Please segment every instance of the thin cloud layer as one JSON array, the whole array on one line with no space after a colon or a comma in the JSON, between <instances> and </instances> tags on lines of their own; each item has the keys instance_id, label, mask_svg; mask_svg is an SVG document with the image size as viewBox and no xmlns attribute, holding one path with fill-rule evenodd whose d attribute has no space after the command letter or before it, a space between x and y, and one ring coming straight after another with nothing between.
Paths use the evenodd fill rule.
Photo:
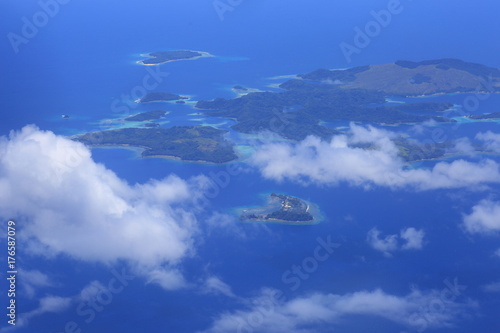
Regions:
<instances>
[{"instance_id":1,"label":"thin cloud layer","mask_svg":"<svg viewBox=\"0 0 500 333\"><path fill-rule=\"evenodd\" d=\"M467 315L478 305L469 300L461 303L442 299L438 291L432 291L424 292L415 290L404 296L400 296L389 294L379 289L371 291L361 291L342 295L334 294L316 293L308 296L295 298L288 301L283 300L279 297L280 291L266 289L262 291L260 295L248 301L247 308L223 314L216 319L206 333L253 332L279 333L283 332L296 333L320 332L322 325L328 325L330 329L342 320L348 320L350 316L358 316L379 317L412 329L421 330L433 328L453 327L463 315ZM439 302L441 306L437 312L430 309L428 305Z\"/></svg>"},{"instance_id":2,"label":"thin cloud layer","mask_svg":"<svg viewBox=\"0 0 500 333\"><path fill-rule=\"evenodd\" d=\"M478 133L475 138L477 139L484 142L484 145L486 149L498 153L500 152L500 134L494 133L490 131Z\"/></svg>"},{"instance_id":3,"label":"thin cloud layer","mask_svg":"<svg viewBox=\"0 0 500 333\"><path fill-rule=\"evenodd\" d=\"M334 185L344 182L354 186L370 187L375 185L393 188L412 188L418 190L425 190L483 186L488 183L500 183L500 168L497 163L489 159L484 159L476 163L463 160L436 163L432 169L409 169L402 159L398 156L398 148L393 141L394 133L372 127L363 127L351 124L349 135L335 135L330 142L323 141L316 137L310 136L298 143L271 143L262 145L251 157L250 162L259 168L264 177L280 181L288 180L306 184L315 184Z\"/></svg>"},{"instance_id":4,"label":"thin cloud layer","mask_svg":"<svg viewBox=\"0 0 500 333\"><path fill-rule=\"evenodd\" d=\"M148 267L163 265L167 268L156 268L154 279L164 287L179 287L183 285L180 275L173 267L194 252L194 238L198 229L195 217L184 208L201 195L199 188L207 180L202 178L186 181L171 175L159 181L151 181L145 184L130 185L104 166L93 161L89 150L83 145L47 131L42 131L33 126L27 126L19 132L12 132L9 138L0 138L0 209L3 218L17 218L24 244L36 254L50 255L65 254L80 260L109 263L124 259L144 274L148 274Z\"/></svg>"},{"instance_id":5,"label":"thin cloud layer","mask_svg":"<svg viewBox=\"0 0 500 333\"><path fill-rule=\"evenodd\" d=\"M28 325L31 320L36 317L43 315L47 313L60 313L66 311L70 307L72 300L70 297L49 296L45 296L39 300L39 304L38 307L28 312L23 313L16 322L16 326L6 327L0 330L0 332L7 332L16 327L22 327Z\"/></svg>"},{"instance_id":6,"label":"thin cloud layer","mask_svg":"<svg viewBox=\"0 0 500 333\"><path fill-rule=\"evenodd\" d=\"M22 278L19 283L22 285L24 293L30 298L34 296L37 288L40 288L53 286L53 282L51 280L49 276L37 270L20 270L20 275Z\"/></svg>"}]
</instances>

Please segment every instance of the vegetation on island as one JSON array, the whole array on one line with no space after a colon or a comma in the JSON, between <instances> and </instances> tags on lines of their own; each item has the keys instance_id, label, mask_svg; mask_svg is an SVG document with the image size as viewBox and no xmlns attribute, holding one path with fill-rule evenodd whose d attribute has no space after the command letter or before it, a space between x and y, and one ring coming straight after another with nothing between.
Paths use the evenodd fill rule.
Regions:
<instances>
[{"instance_id":1,"label":"vegetation on island","mask_svg":"<svg viewBox=\"0 0 500 333\"><path fill-rule=\"evenodd\" d=\"M143 60L140 62L145 65L155 65L171 61L183 60L187 60L198 57L202 56L203 54L199 52L186 50L180 50L176 51L168 51L154 52L147 54L152 58Z\"/></svg>"},{"instance_id":2,"label":"vegetation on island","mask_svg":"<svg viewBox=\"0 0 500 333\"><path fill-rule=\"evenodd\" d=\"M128 121L147 121L156 120L162 118L166 113L166 111L162 110L153 110L151 111L143 112L126 118L123 120Z\"/></svg>"},{"instance_id":3,"label":"vegetation on island","mask_svg":"<svg viewBox=\"0 0 500 333\"><path fill-rule=\"evenodd\" d=\"M231 99L219 98L209 101L200 101L195 105L206 114L234 119L237 123L230 127L236 131L249 134L269 131L291 140L302 140L309 135L314 135L326 140L340 133L329 125L339 121L351 121L390 125L420 123L430 120L438 122L457 122L438 114L455 107L452 103L438 102L396 103L388 103L387 98L393 96L431 95L442 92L457 93L483 90L500 92L500 70L494 68L453 59L436 60L419 62L399 61L392 64L369 66L362 66L344 70L333 70L319 69L308 74L298 75L299 79L291 79L281 84L282 91L274 92L253 92ZM451 143L445 142L434 145L432 151L418 143L401 139L396 141L402 158L409 162L442 157L451 150ZM486 119L498 117L497 113L471 117L471 119Z\"/></svg>"},{"instance_id":4,"label":"vegetation on island","mask_svg":"<svg viewBox=\"0 0 500 333\"><path fill-rule=\"evenodd\" d=\"M432 119L438 122L454 122L454 120L438 116L427 116L411 114L405 111L444 111L453 105L448 103L423 103L395 105L391 106L386 105L386 98L384 93L377 91L362 89L344 89L338 85L323 83L314 83L303 80L295 79L284 82L280 87L286 91L280 92L256 92L232 99L218 98L212 101L200 101L196 104L197 108L204 109L210 115L236 119L238 123L232 126L234 130L244 133L257 133L265 130L270 131L292 140L301 140L310 134L326 139L339 132L326 126L321 125L321 122L349 121L366 122L385 124L420 123Z\"/></svg>"},{"instance_id":5,"label":"vegetation on island","mask_svg":"<svg viewBox=\"0 0 500 333\"><path fill-rule=\"evenodd\" d=\"M419 62L407 61L397 61L391 64L364 66L343 70L332 70L320 69L308 74L298 75L303 79L321 82L327 82L341 84L344 89L366 89L381 92L388 96L413 96L432 95L442 93L489 92L500 92L500 73L499 69L455 59L440 59Z\"/></svg>"},{"instance_id":6,"label":"vegetation on island","mask_svg":"<svg viewBox=\"0 0 500 333\"><path fill-rule=\"evenodd\" d=\"M314 221L313 215L309 213L309 205L300 199L295 197L279 194L272 193L270 196L272 200L279 200L281 203L281 208L273 212L261 214L257 213L253 213L241 215L241 220L271 221L278 222L310 222Z\"/></svg>"},{"instance_id":7,"label":"vegetation on island","mask_svg":"<svg viewBox=\"0 0 500 333\"><path fill-rule=\"evenodd\" d=\"M216 163L223 163L231 161L237 158L232 145L223 136L227 131L218 129L208 126L177 126L170 128L128 128L96 132L88 133L73 139L85 144L95 146L109 145L141 147L146 149L142 152L142 157L176 157L186 161L202 161Z\"/></svg>"},{"instance_id":8,"label":"vegetation on island","mask_svg":"<svg viewBox=\"0 0 500 333\"><path fill-rule=\"evenodd\" d=\"M359 67L343 70L332 70L320 69L308 74L299 75L299 79L292 79L280 84L281 92L252 92L233 99L217 98L211 101L198 101L196 107L204 110L205 114L235 119L237 123L230 127L238 132L252 134L268 131L290 140L302 140L311 134L326 140L341 132L327 125L340 121L350 121L392 125L423 122L432 119L437 122L456 122L433 113L442 112L453 107L451 103L424 102L401 104L387 103L387 97L401 95L407 96L428 95L443 92L459 93L474 90L500 91L500 71L486 66L468 63L453 58L420 62L401 61L391 64ZM126 145L146 148L142 156L174 156L184 160L222 163L237 159L232 146L223 136L226 131L204 126L188 127L158 128L156 123L148 123L142 128L131 128L85 134L76 140L95 145ZM401 139L396 141L401 156L407 161L442 157L451 146L447 142L435 145L431 152L418 143ZM137 102L177 101L181 103L188 98L165 92L151 92ZM156 60L177 60L202 55L191 51L176 51L163 53L152 53ZM155 120L164 115L164 111L157 110L142 113L125 119L129 121L146 121ZM488 119L498 116L494 114L470 117L474 119ZM290 214L279 210L273 217ZM244 91L244 87L235 85L234 89Z\"/></svg>"},{"instance_id":9,"label":"vegetation on island","mask_svg":"<svg viewBox=\"0 0 500 333\"><path fill-rule=\"evenodd\" d=\"M446 102L423 102L419 103L399 104L392 107L400 111L408 111L429 112L443 112L453 108L454 104Z\"/></svg>"}]
</instances>

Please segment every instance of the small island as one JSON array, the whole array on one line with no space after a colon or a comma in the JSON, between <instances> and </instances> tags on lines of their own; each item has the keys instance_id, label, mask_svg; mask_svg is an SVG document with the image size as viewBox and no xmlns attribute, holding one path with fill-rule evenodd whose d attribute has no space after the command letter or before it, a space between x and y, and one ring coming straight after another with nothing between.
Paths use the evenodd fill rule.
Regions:
<instances>
[{"instance_id":1,"label":"small island","mask_svg":"<svg viewBox=\"0 0 500 333\"><path fill-rule=\"evenodd\" d=\"M157 65L169 62L183 60L192 60L203 57L207 57L211 55L206 52L193 51L187 50L179 50L177 51L166 51L154 52L146 54L140 55L142 56L149 57L149 59L138 61L139 64L146 65Z\"/></svg>"},{"instance_id":2,"label":"small island","mask_svg":"<svg viewBox=\"0 0 500 333\"><path fill-rule=\"evenodd\" d=\"M287 223L311 223L315 221L314 216L309 211L309 204L298 198L281 194L272 193L270 196L271 201L269 206L244 210L242 215L240 216L241 220L248 221L276 222Z\"/></svg>"},{"instance_id":3,"label":"small island","mask_svg":"<svg viewBox=\"0 0 500 333\"><path fill-rule=\"evenodd\" d=\"M166 111L160 110L152 110L154 111L149 111L140 113L126 118L123 120L128 121L140 122L156 120L162 118L166 113Z\"/></svg>"},{"instance_id":4,"label":"small island","mask_svg":"<svg viewBox=\"0 0 500 333\"><path fill-rule=\"evenodd\" d=\"M188 98L189 97L184 97L179 95L165 92L152 92L135 101L138 103L142 103L161 102L174 101L183 100L187 100Z\"/></svg>"}]
</instances>

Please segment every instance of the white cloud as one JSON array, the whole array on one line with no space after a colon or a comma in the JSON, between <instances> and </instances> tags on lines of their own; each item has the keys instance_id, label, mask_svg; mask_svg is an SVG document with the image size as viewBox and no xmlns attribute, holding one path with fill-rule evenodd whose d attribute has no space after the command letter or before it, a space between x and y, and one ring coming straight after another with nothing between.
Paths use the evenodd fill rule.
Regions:
<instances>
[{"instance_id":1,"label":"white cloud","mask_svg":"<svg viewBox=\"0 0 500 333\"><path fill-rule=\"evenodd\" d=\"M466 231L470 233L480 233L485 234L492 233L496 233L500 231L500 202L496 202L489 200L482 200L476 205L472 209L472 213L463 216L463 220Z\"/></svg>"},{"instance_id":2,"label":"white cloud","mask_svg":"<svg viewBox=\"0 0 500 333\"><path fill-rule=\"evenodd\" d=\"M398 235L389 235L384 238L380 238L381 233L377 228L373 228L368 232L367 236L367 240L370 245L375 249L382 252L387 256L390 256L390 252L397 250L398 246Z\"/></svg>"},{"instance_id":3,"label":"white cloud","mask_svg":"<svg viewBox=\"0 0 500 333\"><path fill-rule=\"evenodd\" d=\"M406 242L407 243L402 246L402 249L421 249L423 246L423 239L426 233L422 230L418 230L414 228L406 228L408 229L403 229L400 234L401 238L405 240Z\"/></svg>"},{"instance_id":4,"label":"white cloud","mask_svg":"<svg viewBox=\"0 0 500 333\"><path fill-rule=\"evenodd\" d=\"M484 159L476 163L463 160L456 160L452 162L439 162L429 169L420 168L416 169L408 169L405 163L398 155L398 149L392 140L395 134L369 126L363 127L351 124L349 135L335 135L330 142L323 141L316 137L310 136L298 143L271 143L260 146L250 159L250 162L259 168L264 177L280 181L289 180L307 184L311 183L333 185L343 182L356 186L369 187L374 185L392 188L410 188L421 190L483 186L487 183L500 183L500 166L492 160ZM361 148L359 144L369 144L371 149Z\"/></svg>"},{"instance_id":5,"label":"white cloud","mask_svg":"<svg viewBox=\"0 0 500 333\"><path fill-rule=\"evenodd\" d=\"M500 248L496 250L494 254L496 255L494 256L500 257Z\"/></svg>"},{"instance_id":6,"label":"white cloud","mask_svg":"<svg viewBox=\"0 0 500 333\"><path fill-rule=\"evenodd\" d=\"M215 276L210 276L212 277L207 278L204 284L202 291L203 293L212 294L220 294L224 295L228 297L235 297L235 295L232 291L230 286L224 282L219 278Z\"/></svg>"},{"instance_id":7,"label":"white cloud","mask_svg":"<svg viewBox=\"0 0 500 333\"><path fill-rule=\"evenodd\" d=\"M410 250L421 249L423 246L423 239L426 233L422 230L418 230L414 228L406 228L401 230L400 235L394 234L381 237L381 232L377 228L373 228L368 232L367 237L367 242L375 249L382 252L387 256L391 256L391 252L399 250ZM403 244L400 244L400 240L403 240Z\"/></svg>"},{"instance_id":8,"label":"white cloud","mask_svg":"<svg viewBox=\"0 0 500 333\"><path fill-rule=\"evenodd\" d=\"M461 316L467 314L477 306L474 302L468 301L461 303L443 299L438 291L423 292L415 290L404 296L391 295L379 289L371 291L361 291L342 295L318 293L285 301L279 291L266 289L260 295L248 301L246 309L238 310L220 315L206 332L211 333L241 332L294 333L320 332L322 325L328 324L330 328L341 320L347 320L349 316L373 316L380 317L409 328L418 329L452 327ZM430 304L437 306L439 302L439 310L433 309Z\"/></svg>"},{"instance_id":9,"label":"white cloud","mask_svg":"<svg viewBox=\"0 0 500 333\"><path fill-rule=\"evenodd\" d=\"M104 166L93 161L89 150L83 145L47 131L42 131L33 126L26 126L19 132L12 132L9 138L0 138L0 211L3 218L18 218L22 225L23 245L37 254L54 255L62 253L81 260L108 263L124 259L146 275L152 271L155 276L150 279L168 288L181 286L179 273L174 267L183 259L193 254L195 237L198 231L196 219L189 211L189 205L202 196L199 187L205 186L207 180L200 177L185 181L173 175L143 184L130 185ZM168 269L152 269L164 264Z\"/></svg>"}]
</instances>

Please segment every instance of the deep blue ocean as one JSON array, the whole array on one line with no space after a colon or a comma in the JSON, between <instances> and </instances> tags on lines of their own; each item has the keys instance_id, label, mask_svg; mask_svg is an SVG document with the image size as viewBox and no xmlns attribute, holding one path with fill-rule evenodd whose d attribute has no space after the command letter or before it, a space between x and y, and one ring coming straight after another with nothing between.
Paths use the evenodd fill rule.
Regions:
<instances>
[{"instance_id":1,"label":"deep blue ocean","mask_svg":"<svg viewBox=\"0 0 500 333\"><path fill-rule=\"evenodd\" d=\"M403 11L348 64L339 47L340 42L352 42L355 26L363 26L371 19L370 10L386 9L388 1L288 1L284 0L244 1L220 20L210 0L82 1L74 0L60 6L60 12L15 54L6 38L2 42L0 134L5 135L28 124L35 124L41 129L68 136L100 129L102 120L117 118L111 103L141 84L150 67L136 64L141 54L155 51L185 49L210 52L215 57L168 63L158 67L166 74L157 89L192 97L196 100L235 96L230 87L237 85L264 90L287 79L275 77L309 72L319 68L343 68L361 65L386 63L401 59L416 61L452 57L500 68L498 4L463 1L443 2L402 0ZM282 290L288 299L314 291L340 294L379 288L392 294L407 295L413 287L441 290L446 287L443 281L456 279L467 288L462 297L481 301L480 308L485 320L464 320L452 332L491 332L500 326L498 297L483 292L480 287L500 278L498 259L490 256L499 246L496 237L468 237L459 226L463 216L478 201L498 194L498 185L489 191L452 190L414 191L375 188L368 190L343 184L333 187L305 186L266 180L242 163L248 171L231 177L229 183L199 216L201 226L212 211L230 213L234 207L258 204L261 193L274 191L299 196L318 205L324 218L321 223L305 226L274 224L258 225L233 221L246 237L235 237L228 232L211 233L197 246L197 255L185 261L184 274L194 282L202 276L207 266L232 287L234 293L242 297L251 297L264 286ZM238 300L213 297L188 290L167 292L138 278L87 326L73 310L33 318L29 325L12 332L62 332L67 319L79 322L83 332L197 332L208 328L214 318L241 305ZM186 179L196 175L222 172L227 167L162 159L140 159L132 149L92 149L93 158L133 185L174 174ZM43 267L28 256L24 264L27 268L51 271L61 279L58 294L71 296L92 280L107 281L112 276L108 267L75 262L65 257L43 261ZM409 226L426 229L426 245L422 251L398 252L389 260L366 243L366 233L375 226L387 234L398 233L401 228ZM316 238L329 236L341 247L295 290L282 281L282 273L311 254L317 244ZM170 112L162 126L211 124L226 128L232 124L231 120L193 115L198 111L188 105L166 104L164 108ZM41 9L36 1L26 0L22 3L4 1L0 21L3 36L10 31L20 31L23 18ZM334 329L339 332L402 332L401 326L382 319L341 322ZM479 131L498 131L498 122L442 125L451 137L472 136ZM490 96L474 113L500 112L500 96ZM123 103L131 114L159 108L157 103L141 105ZM429 99L462 104L465 95L433 97ZM37 300L25 298L18 311L26 313L37 306ZM406 131L410 126L396 126L388 130ZM71 119L62 119L60 114L69 114Z\"/></svg>"}]
</instances>

